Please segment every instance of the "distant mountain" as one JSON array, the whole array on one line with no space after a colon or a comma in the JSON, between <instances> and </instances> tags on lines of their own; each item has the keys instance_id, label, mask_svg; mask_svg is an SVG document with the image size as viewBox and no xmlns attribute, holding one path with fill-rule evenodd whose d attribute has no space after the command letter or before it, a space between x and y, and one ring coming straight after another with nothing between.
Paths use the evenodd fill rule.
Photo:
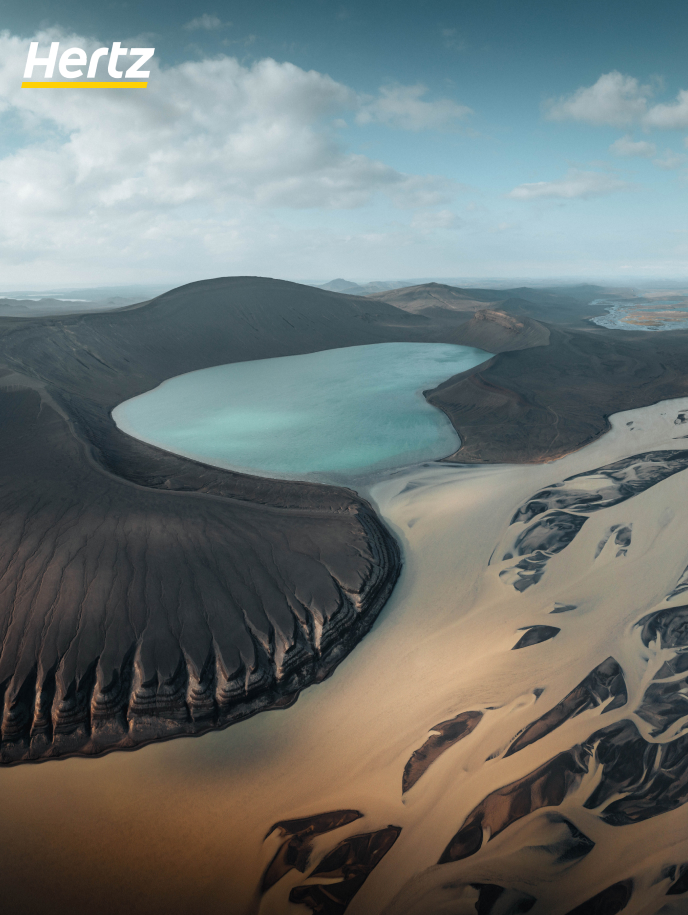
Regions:
<instances>
[{"instance_id":1,"label":"distant mountain","mask_svg":"<svg viewBox=\"0 0 688 915\"><path fill-rule=\"evenodd\" d=\"M582 301L589 302L596 298L606 295L618 293L618 289L611 290L603 286L588 284L578 284L576 285L567 285L547 287L543 287L540 291L550 293L556 295L565 295Z\"/></svg>"},{"instance_id":2,"label":"distant mountain","mask_svg":"<svg viewBox=\"0 0 688 915\"><path fill-rule=\"evenodd\" d=\"M472 346L495 354L549 345L550 329L527 316L516 317L501 310L484 309L475 312L471 320L457 328L456 336L462 345Z\"/></svg>"},{"instance_id":3,"label":"distant mountain","mask_svg":"<svg viewBox=\"0 0 688 915\"><path fill-rule=\"evenodd\" d=\"M364 294L360 291L364 288L356 283L351 282L341 278L337 278L317 288L329 291L354 294Z\"/></svg>"},{"instance_id":4,"label":"distant mountain","mask_svg":"<svg viewBox=\"0 0 688 915\"><path fill-rule=\"evenodd\" d=\"M591 316L586 307L594 299L602 295L611 294L605 287L588 285L545 288L521 287L509 289L463 288L432 282L418 285L375 293L367 297L376 301L384 301L405 311L438 320L448 320L454 312L475 313L495 305L505 312L557 324L579 324Z\"/></svg>"},{"instance_id":5,"label":"distant mountain","mask_svg":"<svg viewBox=\"0 0 688 915\"><path fill-rule=\"evenodd\" d=\"M493 290L466 290L438 283L425 284L375 293L368 297L378 301L384 301L408 312L419 314L432 314L438 318L443 311L473 312L488 307L490 303L503 300L508 297L508 292Z\"/></svg>"},{"instance_id":6,"label":"distant mountain","mask_svg":"<svg viewBox=\"0 0 688 915\"><path fill-rule=\"evenodd\" d=\"M403 281L377 281L364 284L359 284L338 278L316 288L347 294L363 296L369 296L376 293L399 288L403 285Z\"/></svg>"}]
</instances>

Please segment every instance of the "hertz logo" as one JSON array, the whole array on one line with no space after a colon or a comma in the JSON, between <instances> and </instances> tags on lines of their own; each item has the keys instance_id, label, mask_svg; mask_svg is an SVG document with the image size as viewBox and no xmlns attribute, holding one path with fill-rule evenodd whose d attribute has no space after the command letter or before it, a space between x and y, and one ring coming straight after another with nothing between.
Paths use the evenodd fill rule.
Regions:
<instances>
[{"instance_id":1,"label":"hertz logo","mask_svg":"<svg viewBox=\"0 0 688 915\"><path fill-rule=\"evenodd\" d=\"M65 50L59 58L58 72L66 81L52 80L58 58L60 42L52 42L47 57L38 58L38 42L31 42L26 64L22 88L146 88L150 71L139 69L152 58L156 48L122 48L120 42L114 42L111 48L104 47L93 51L89 60L85 51L77 46ZM108 57L107 72L111 79L107 81L97 81L97 72L99 64L104 57ZM118 69L118 61L121 56L138 57L137 61L125 71ZM36 81L32 79L35 67L44 67L44 81ZM80 79L83 75L88 60L88 66L85 80Z\"/></svg>"}]
</instances>

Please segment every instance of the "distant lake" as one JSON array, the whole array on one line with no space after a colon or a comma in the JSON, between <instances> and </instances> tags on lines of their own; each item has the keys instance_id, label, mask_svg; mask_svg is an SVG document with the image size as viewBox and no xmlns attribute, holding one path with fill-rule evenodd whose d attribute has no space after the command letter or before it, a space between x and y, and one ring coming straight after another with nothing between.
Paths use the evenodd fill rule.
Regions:
<instances>
[{"instance_id":1,"label":"distant lake","mask_svg":"<svg viewBox=\"0 0 688 915\"><path fill-rule=\"evenodd\" d=\"M449 455L461 444L446 415L426 402L421 392L491 358L491 354L474 348L445 344L387 343L335 349L316 353L220 365L174 377L154 389L118 405L112 415L119 429L154 446L212 465L272 477L325 479L389 469Z\"/></svg>"}]
</instances>

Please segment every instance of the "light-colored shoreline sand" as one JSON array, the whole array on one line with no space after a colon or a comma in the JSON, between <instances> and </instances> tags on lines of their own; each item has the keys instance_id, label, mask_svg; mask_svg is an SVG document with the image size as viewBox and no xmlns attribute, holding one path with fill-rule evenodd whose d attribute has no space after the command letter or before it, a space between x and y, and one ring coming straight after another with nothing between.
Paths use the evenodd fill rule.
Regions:
<instances>
[{"instance_id":1,"label":"light-colored shoreline sand","mask_svg":"<svg viewBox=\"0 0 688 915\"><path fill-rule=\"evenodd\" d=\"M631 876L636 884L628 915L685 912L685 897L663 897L669 884L655 881L665 865L688 861L688 807L628 826L610 827L583 806L597 772L556 809L597 844L576 866L552 864L552 855L527 849L552 843L554 827L537 812L516 822L469 859L435 867L437 860L470 811L486 796L629 713L621 708L600 717L600 707L583 714L506 760L500 755L514 735L561 700L599 663L612 654L624 666L631 707L640 698L648 661L640 652L635 622L660 605L688 563L688 473L678 473L642 493L591 516L572 544L551 559L541 582L520 594L498 576L503 564L488 564L516 509L546 485L649 449L688 449L687 425L674 422L688 406L688 397L614 416L611 431L584 449L549 464L481 466L422 465L386 475L365 491L402 542L405 564L400 582L372 631L326 682L305 691L292 709L263 713L224 731L90 760L76 759L13 768L0 773L5 904L17 915L56 903L73 912L216 913L278 915L311 911L288 903L289 888L304 883L305 876L292 869L261 899L256 887L279 843L275 835L264 841L273 822L341 809L358 809L365 817L314 841L313 862L347 836L398 825L402 834L349 905L346 915L474 914L476 893L468 887L461 899L441 888L449 882L512 885L539 898L532 915L562 915L610 884ZM469 709L486 712L475 731L441 755L405 796L400 789L404 765L435 725ZM632 542L625 557L597 547L614 525L632 526ZM512 652L526 625L560 626L557 638ZM577 605L576 611L551 615L554 602Z\"/></svg>"}]
</instances>

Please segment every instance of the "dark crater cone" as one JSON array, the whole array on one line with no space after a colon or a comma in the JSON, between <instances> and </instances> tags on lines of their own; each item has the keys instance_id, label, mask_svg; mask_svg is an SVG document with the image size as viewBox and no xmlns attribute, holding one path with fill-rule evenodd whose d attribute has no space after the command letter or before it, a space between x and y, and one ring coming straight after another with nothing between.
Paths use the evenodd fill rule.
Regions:
<instances>
[{"instance_id":1,"label":"dark crater cone","mask_svg":"<svg viewBox=\"0 0 688 915\"><path fill-rule=\"evenodd\" d=\"M148 446L119 431L109 415L114 406L174 375L217 364L403 338L420 321L389 306L269 279L231 278L191 284L144 304L113 312L30 320L0 319L0 412L3 434L0 444L0 696L3 702L1 759L5 763L78 753L91 754L222 726L266 708L289 705L304 687L327 676L369 629L393 587L400 568L399 549L366 502L348 490L305 483L272 481L216 469Z\"/></svg>"},{"instance_id":2,"label":"dark crater cone","mask_svg":"<svg viewBox=\"0 0 688 915\"><path fill-rule=\"evenodd\" d=\"M579 446L604 431L609 412L688 393L684 356L687 334L637 335L582 327L580 315L586 306L558 292L459 290L434 284L398 292L398 304L266 278L229 277L188 284L144 303L113 311L42 318L0 318L0 695L2 706L0 762L8 763L134 747L152 740L201 733L267 709L289 705L305 687L326 677L371 627L401 571L398 546L367 503L348 489L307 483L276 481L217 469L144 444L117 430L110 413L116 405L180 374L215 365L384 342L440 342L493 347L500 355L427 393L429 401L444 411L462 437L463 447L453 459L471 462L545 460ZM557 313L556 327L539 323L543 315Z\"/></svg>"}]
</instances>

